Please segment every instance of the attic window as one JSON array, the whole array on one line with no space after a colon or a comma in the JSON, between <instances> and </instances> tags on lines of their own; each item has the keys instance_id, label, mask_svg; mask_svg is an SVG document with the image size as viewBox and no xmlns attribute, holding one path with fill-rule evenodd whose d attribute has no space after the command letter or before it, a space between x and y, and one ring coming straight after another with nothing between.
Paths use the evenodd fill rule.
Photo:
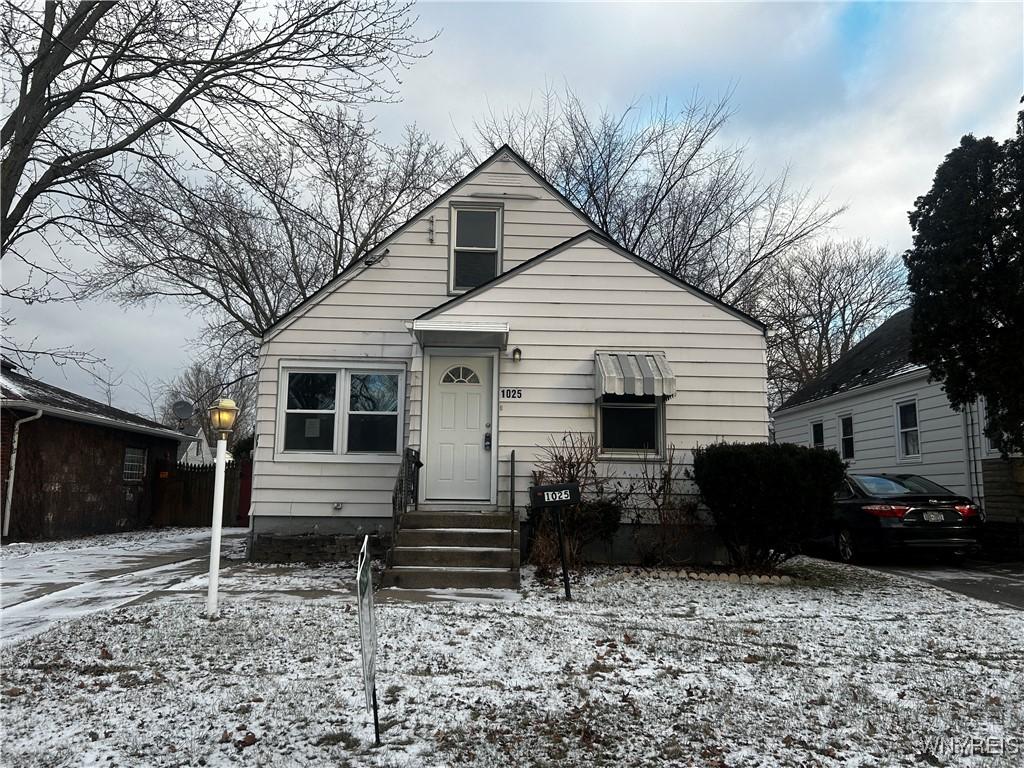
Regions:
<instances>
[{"instance_id":1,"label":"attic window","mask_svg":"<svg viewBox=\"0 0 1024 768\"><path fill-rule=\"evenodd\" d=\"M492 279L498 274L500 261L501 225L500 207L460 206L452 208L452 232L451 237L452 249L449 267L449 287L452 292L462 292L476 287Z\"/></svg>"}]
</instances>

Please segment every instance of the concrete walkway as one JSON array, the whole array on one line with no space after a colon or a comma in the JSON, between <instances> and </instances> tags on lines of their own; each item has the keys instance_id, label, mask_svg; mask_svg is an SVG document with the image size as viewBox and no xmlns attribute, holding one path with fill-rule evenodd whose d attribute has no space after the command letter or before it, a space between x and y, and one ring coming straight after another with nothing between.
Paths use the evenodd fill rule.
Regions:
<instances>
[{"instance_id":1,"label":"concrete walkway","mask_svg":"<svg viewBox=\"0 0 1024 768\"><path fill-rule=\"evenodd\" d=\"M209 529L177 530L162 534L154 530L150 535L126 536L122 542L108 536L96 547L80 540L68 543L68 548L48 547L20 554L13 548L5 553L0 568L0 642L6 645L42 632L55 622L121 606L206 572L209 566ZM226 555L244 545L245 529L229 528L223 533L223 551Z\"/></svg>"}]
</instances>

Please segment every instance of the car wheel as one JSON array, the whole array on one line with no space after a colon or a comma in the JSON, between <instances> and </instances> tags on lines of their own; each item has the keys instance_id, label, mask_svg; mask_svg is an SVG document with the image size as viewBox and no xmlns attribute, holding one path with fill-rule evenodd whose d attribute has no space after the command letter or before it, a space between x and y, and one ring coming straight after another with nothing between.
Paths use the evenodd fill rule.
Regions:
<instances>
[{"instance_id":1,"label":"car wheel","mask_svg":"<svg viewBox=\"0 0 1024 768\"><path fill-rule=\"evenodd\" d=\"M836 548L839 560L844 563L851 563L855 561L856 557L856 553L853 536L850 530L846 528L842 528L837 533L835 538L836 544Z\"/></svg>"}]
</instances>

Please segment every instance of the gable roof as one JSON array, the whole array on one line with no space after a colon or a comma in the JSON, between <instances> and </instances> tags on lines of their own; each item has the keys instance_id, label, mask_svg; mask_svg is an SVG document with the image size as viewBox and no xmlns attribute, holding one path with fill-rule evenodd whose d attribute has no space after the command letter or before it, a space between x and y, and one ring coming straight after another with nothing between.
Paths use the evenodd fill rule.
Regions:
<instances>
[{"instance_id":1,"label":"gable roof","mask_svg":"<svg viewBox=\"0 0 1024 768\"><path fill-rule=\"evenodd\" d=\"M419 315L415 320L427 319L483 292L551 257L586 240L592 240L602 245L682 289L686 290L715 305L756 328L763 333L766 329L766 325L760 321L664 270L652 263L623 248L611 239L595 231L585 231L547 250L486 282Z\"/></svg>"},{"instance_id":2,"label":"gable roof","mask_svg":"<svg viewBox=\"0 0 1024 768\"><path fill-rule=\"evenodd\" d=\"M5 365L0 378L0 404L6 407L40 410L47 415L77 421L82 421L118 429L187 441L192 439L162 424L57 387L17 372Z\"/></svg>"},{"instance_id":3,"label":"gable roof","mask_svg":"<svg viewBox=\"0 0 1024 768\"><path fill-rule=\"evenodd\" d=\"M326 293L335 288L342 279L350 275L358 265L366 263L368 258L387 246L391 241L472 178L504 153L508 155L525 170L546 190L578 215L585 224L611 241L610 235L549 182L524 158L506 143L501 146L454 184L440 194L428 204L395 229L364 255L350 263L337 275L316 291L273 322L264 333L265 337L299 312L314 303Z\"/></svg>"},{"instance_id":4,"label":"gable roof","mask_svg":"<svg viewBox=\"0 0 1024 768\"><path fill-rule=\"evenodd\" d=\"M896 313L841 357L820 376L795 392L775 411L777 412L844 392L878 383L894 376L925 368L910 361L912 309L908 308Z\"/></svg>"}]
</instances>

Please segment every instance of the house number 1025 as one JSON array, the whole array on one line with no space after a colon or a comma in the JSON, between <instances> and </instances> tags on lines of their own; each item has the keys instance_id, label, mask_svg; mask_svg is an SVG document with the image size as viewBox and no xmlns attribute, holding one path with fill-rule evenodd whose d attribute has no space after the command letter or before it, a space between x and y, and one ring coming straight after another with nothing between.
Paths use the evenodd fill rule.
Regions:
<instances>
[{"instance_id":1,"label":"house number 1025","mask_svg":"<svg viewBox=\"0 0 1024 768\"><path fill-rule=\"evenodd\" d=\"M522 399L522 388L500 388L500 396L502 400L517 399Z\"/></svg>"},{"instance_id":2,"label":"house number 1025","mask_svg":"<svg viewBox=\"0 0 1024 768\"><path fill-rule=\"evenodd\" d=\"M559 491L543 492L544 502L563 501L571 500L570 490L561 490Z\"/></svg>"}]
</instances>

